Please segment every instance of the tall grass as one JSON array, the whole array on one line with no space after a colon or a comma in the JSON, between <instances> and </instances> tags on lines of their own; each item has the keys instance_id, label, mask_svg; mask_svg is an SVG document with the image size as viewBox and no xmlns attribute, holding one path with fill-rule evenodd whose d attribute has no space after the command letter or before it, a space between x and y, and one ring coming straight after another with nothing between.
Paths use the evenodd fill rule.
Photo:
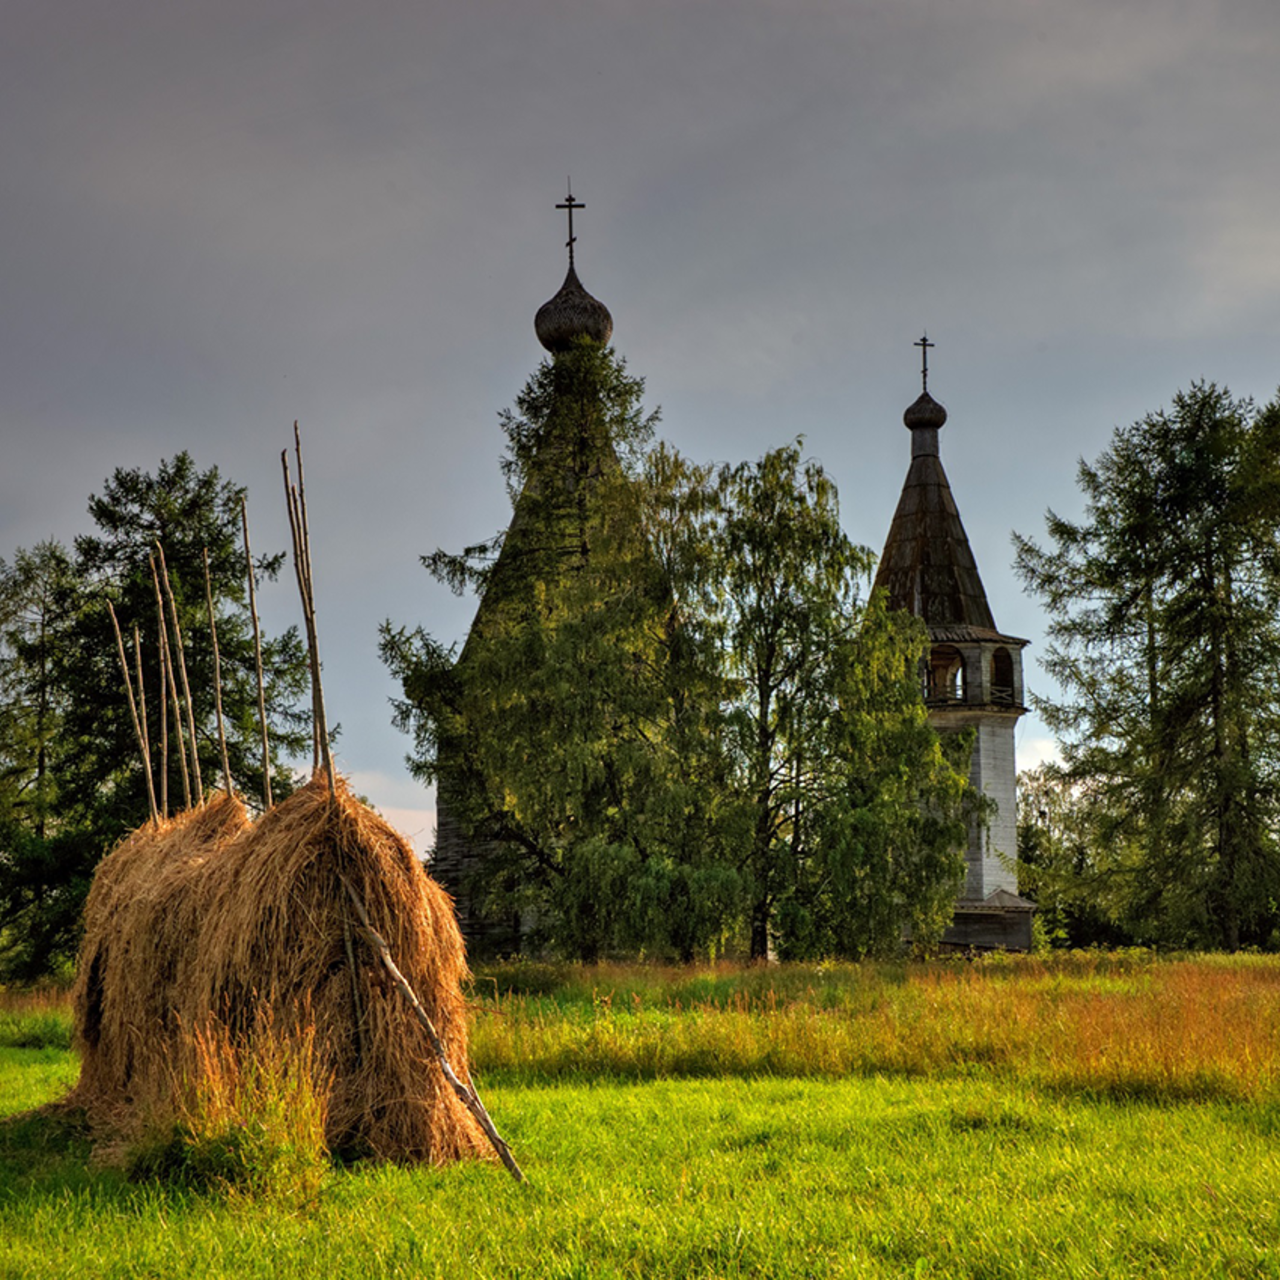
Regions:
<instances>
[{"instance_id":1,"label":"tall grass","mask_svg":"<svg viewBox=\"0 0 1280 1280\"><path fill-rule=\"evenodd\" d=\"M747 969L722 966L697 971L623 966L582 968L512 965L483 970L474 982L473 1059L477 1069L506 1082L530 1083L599 1078L630 1080L728 1075L833 1078L847 1075L950 1076L988 1074L1062 1091L1122 1098L1255 1100L1280 1096L1280 961L1270 958L1159 960L1143 953L1075 953L1056 959L996 957L979 963L791 966Z\"/></svg>"},{"instance_id":2,"label":"tall grass","mask_svg":"<svg viewBox=\"0 0 1280 1280\"><path fill-rule=\"evenodd\" d=\"M0 988L0 1047L24 1049L49 1048L68 1049L71 1043L72 1019L68 995L65 988L50 987L9 991Z\"/></svg>"},{"instance_id":3,"label":"tall grass","mask_svg":"<svg viewBox=\"0 0 1280 1280\"><path fill-rule=\"evenodd\" d=\"M328 1277L631 1277L840 1276L882 1280L911 1275L1047 1280L1130 1276L1280 1278L1280 1095L1275 1074L1280 963L1270 958L1169 960L1134 954L952 964L677 969L514 965L481 972L470 995L487 1101L531 1178L521 1186L478 1161L442 1169L361 1164L334 1175L290 1150L313 1151L324 1125L312 1105L325 1094L302 1043L256 1056L208 1036L181 1115L183 1146L136 1183L116 1169L89 1168L89 1132L64 1110L0 1119L0 1275L250 1277L322 1274ZM0 1114L54 1099L69 1085L75 1062L64 1049L0 1047Z\"/></svg>"},{"instance_id":4,"label":"tall grass","mask_svg":"<svg viewBox=\"0 0 1280 1280\"><path fill-rule=\"evenodd\" d=\"M482 1077L510 1084L728 1076L822 1078L867 1074L911 1077L987 1075L1066 1092L1112 1098L1280 1100L1280 956L1213 956L1162 958L1143 951L1062 953L1043 957L992 956L973 962L751 966L569 965L523 962L479 968L470 991L473 1064ZM66 1046L70 1025L64 997L49 992L32 995L0 992L0 1046Z\"/></svg>"},{"instance_id":5,"label":"tall grass","mask_svg":"<svg viewBox=\"0 0 1280 1280\"><path fill-rule=\"evenodd\" d=\"M300 1205L314 1202L330 1168L324 1129L331 1083L318 1064L312 1023L281 1030L266 1015L247 1039L234 1038L219 1024L211 1023L184 1040L181 1056L186 1064L175 1081L173 1111L152 1118L143 1135L124 1152L124 1163L131 1179L152 1179L238 1197Z\"/></svg>"}]
</instances>

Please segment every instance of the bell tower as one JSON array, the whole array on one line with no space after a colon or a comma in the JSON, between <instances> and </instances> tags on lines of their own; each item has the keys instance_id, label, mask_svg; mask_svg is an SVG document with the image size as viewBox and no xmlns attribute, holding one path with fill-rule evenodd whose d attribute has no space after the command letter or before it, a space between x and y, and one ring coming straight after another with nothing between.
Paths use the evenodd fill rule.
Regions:
<instances>
[{"instance_id":1,"label":"bell tower","mask_svg":"<svg viewBox=\"0 0 1280 1280\"><path fill-rule=\"evenodd\" d=\"M960 946L1029 948L1032 904L1019 896L1012 862L1016 855L1016 786L1015 725L1025 711L1021 651L1027 642L997 629L940 457L939 434L948 413L928 392L928 352L934 345L925 337L915 344L922 350L922 393L905 411L903 420L911 435L911 463L879 564L874 586L885 590L890 608L904 609L924 620L931 645L921 674L930 722L938 732L975 731L970 770L972 784L995 804L986 824L976 824L970 833L965 883L945 943Z\"/></svg>"}]
</instances>

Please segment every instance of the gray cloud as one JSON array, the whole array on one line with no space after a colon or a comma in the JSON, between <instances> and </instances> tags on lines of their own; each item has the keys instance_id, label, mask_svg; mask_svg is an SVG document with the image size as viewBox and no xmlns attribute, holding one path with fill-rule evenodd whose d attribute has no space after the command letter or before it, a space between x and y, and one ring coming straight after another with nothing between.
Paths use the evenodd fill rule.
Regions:
<instances>
[{"instance_id":1,"label":"gray cloud","mask_svg":"<svg viewBox=\"0 0 1280 1280\"><path fill-rule=\"evenodd\" d=\"M1200 375L1265 398L1274 391L1280 288L1280 148L1273 85L1280 35L1272 0L1051 3L1047 0L898 0L892 5L830 0L479 0L475 3L85 3L9 5L0 63L0 551L84 528L84 501L115 465L150 467L183 447L249 485L259 543L284 546L275 459L296 416L307 432L330 701L345 724L344 759L371 776L395 774L404 744L390 728L372 629L384 615L459 636L470 608L427 580L416 556L488 535L506 519L495 418L540 358L530 321L563 275L563 225L553 208L568 173L588 207L578 224L583 281L614 310L617 343L664 409L664 434L693 456L739 459L801 434L840 482L849 532L878 547L907 464L900 413L919 385L913 341L926 326L938 342L931 385L951 411L943 452L1000 623L1037 641L1043 625L1009 573L1009 529L1036 532L1046 505L1073 510L1075 459ZM270 605L284 621L293 605L283 589Z\"/></svg>"}]
</instances>

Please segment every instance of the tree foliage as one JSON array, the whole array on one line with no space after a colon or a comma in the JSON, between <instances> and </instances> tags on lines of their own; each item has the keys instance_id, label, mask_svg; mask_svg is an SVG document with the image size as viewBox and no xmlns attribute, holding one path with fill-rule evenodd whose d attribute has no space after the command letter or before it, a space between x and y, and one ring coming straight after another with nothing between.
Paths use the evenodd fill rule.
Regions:
<instances>
[{"instance_id":1,"label":"tree foliage","mask_svg":"<svg viewBox=\"0 0 1280 1280\"><path fill-rule=\"evenodd\" d=\"M1124 879L1114 874L1114 849L1104 852L1097 841L1095 788L1088 782L1072 782L1057 765L1047 763L1019 773L1017 791L1017 850L1019 890L1037 904L1034 927L1047 945L1057 947L1124 946L1137 940L1125 926L1126 910Z\"/></svg>"},{"instance_id":2,"label":"tree foliage","mask_svg":"<svg viewBox=\"0 0 1280 1280\"><path fill-rule=\"evenodd\" d=\"M508 531L460 556L425 556L428 569L456 588L473 587L482 601L466 647L459 657L426 634L383 629L383 654L406 691L397 722L416 733L415 773L439 784L443 803L483 851L471 887L492 906L513 905L534 913L551 942L569 953L591 958L603 949L635 949L656 943L687 951L718 893L718 871L697 853L707 845L710 808L699 792L697 753L677 755L687 691L680 675L681 639L668 583L644 536L635 461L654 421L640 412L641 385L612 353L585 342L541 368L502 421L509 444L504 465L515 507Z\"/></svg>"},{"instance_id":3,"label":"tree foliage","mask_svg":"<svg viewBox=\"0 0 1280 1280\"><path fill-rule=\"evenodd\" d=\"M1175 396L1171 407L1118 430L1097 462L1078 468L1086 509L1078 524L1048 512L1049 547L1016 537L1018 572L1046 606L1051 644L1045 665L1065 694L1061 699L1036 702L1064 750L1063 780L1088 790L1091 860L1078 891L1100 893L1114 921L1145 942L1228 947L1271 942L1280 919L1280 773L1280 402L1262 408L1203 381Z\"/></svg>"},{"instance_id":4,"label":"tree foliage","mask_svg":"<svg viewBox=\"0 0 1280 1280\"><path fill-rule=\"evenodd\" d=\"M47 970L74 947L79 905L88 887L75 836L76 825L62 822L64 791L59 767L72 698L61 677L62 655L79 623L85 603L81 582L66 548L53 540L29 550L19 549L11 564L0 560L0 975L34 977Z\"/></svg>"},{"instance_id":5,"label":"tree foliage","mask_svg":"<svg viewBox=\"0 0 1280 1280\"><path fill-rule=\"evenodd\" d=\"M83 778L78 792L101 807L107 791L119 799L122 820L131 826L145 809L145 783L122 685L112 626L103 602L112 600L122 628L139 627L153 748L160 741L160 679L157 607L150 558L162 546L181 624L202 773L211 786L221 767L216 732L212 637L205 591L204 554L208 554L221 666L223 708L233 782L247 797L261 796L263 785L252 632L240 525L243 488L222 478L216 466L201 472L186 451L161 462L154 475L135 469L117 469L88 505L98 532L75 538L76 570L96 606L85 611L65 654L75 666L64 673L65 683L77 693L71 700L70 751L64 766L70 776ZM287 795L292 775L284 760L306 749L311 720L297 702L308 687L306 658L295 627L276 637L262 637L267 712L274 748L273 788ZM284 562L284 553L259 558L254 567L259 579L274 579ZM178 769L169 763L171 804L179 793Z\"/></svg>"},{"instance_id":6,"label":"tree foliage","mask_svg":"<svg viewBox=\"0 0 1280 1280\"><path fill-rule=\"evenodd\" d=\"M415 736L411 768L439 788L442 804L474 844L471 891L536 918L545 941L585 959L607 951L706 952L748 932L752 954L763 955L776 940L793 954L858 953L898 944L904 925L934 933L961 875L965 784L928 727L915 674L924 639L920 627L859 603L858 582L870 570L870 553L851 544L840 529L834 485L792 445L740 467L697 467L664 446L646 449L654 421L640 410L641 387L612 352L584 343L542 367L503 420L513 515L507 531L456 556L439 552L423 560L437 578L481 597L476 618L461 654L423 632L383 627L383 655L404 689L396 722Z\"/></svg>"},{"instance_id":7,"label":"tree foliage","mask_svg":"<svg viewBox=\"0 0 1280 1280\"><path fill-rule=\"evenodd\" d=\"M80 908L97 861L124 833L146 820L149 811L144 772L123 685L115 635L105 603L111 601L132 648L132 628L139 627L147 719L158 791L164 772L156 601L149 560L158 542L163 546L183 634L200 760L207 789L219 782L221 762L214 721L213 658L204 580L204 553L207 548L221 662L223 707L233 782L248 797L262 794L262 772L252 637L240 535L241 488L222 479L215 467L201 472L185 452L161 463L154 475L135 469L118 469L88 504L96 531L76 539L73 553L58 543L43 543L0 566L0 967L12 976L33 977L68 955L75 943ZM274 755L273 785L286 793L291 775L283 760L305 748L309 722L296 706L307 680L305 655L293 629L264 643L264 663ZM172 812L184 803L177 762L178 736L169 705L168 807ZM258 575L273 577L284 558L277 556L258 561Z\"/></svg>"},{"instance_id":8,"label":"tree foliage","mask_svg":"<svg viewBox=\"0 0 1280 1280\"><path fill-rule=\"evenodd\" d=\"M738 855L749 902L749 954L761 959L774 943L783 955L860 954L897 947L906 927L923 940L940 933L960 883L968 787L928 724L917 677L926 637L919 621L859 597L874 562L868 549L852 544L841 528L836 488L817 462L803 460L799 442L767 452L758 462L722 467L716 479L716 514L704 567L717 589L702 605L715 620L720 642L717 658L731 685L722 708L737 800L750 813L749 834Z\"/></svg>"}]
</instances>

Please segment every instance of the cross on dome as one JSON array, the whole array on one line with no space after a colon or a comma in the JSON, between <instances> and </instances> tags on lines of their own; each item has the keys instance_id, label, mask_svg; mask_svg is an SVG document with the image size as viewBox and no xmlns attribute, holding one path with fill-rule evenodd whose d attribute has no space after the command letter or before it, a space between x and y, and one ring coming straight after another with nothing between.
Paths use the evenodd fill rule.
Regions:
<instances>
[{"instance_id":1,"label":"cross on dome","mask_svg":"<svg viewBox=\"0 0 1280 1280\"><path fill-rule=\"evenodd\" d=\"M567 179L567 198L565 203L559 203L554 207L567 211L569 239L566 243L569 253L569 261L571 268L574 264L574 246L576 239L573 230L573 214L575 209L585 209L585 203L576 202L571 191L571 180Z\"/></svg>"},{"instance_id":2,"label":"cross on dome","mask_svg":"<svg viewBox=\"0 0 1280 1280\"><path fill-rule=\"evenodd\" d=\"M575 340L586 337L601 345L607 344L612 334L613 322L607 307L584 289L575 272L573 216L575 210L585 209L585 204L574 199L569 180L566 201L555 204L557 209L567 211L569 236L566 243L569 253L569 264L564 283L558 293L538 310L534 322L536 335L544 348L554 353L562 353L570 350Z\"/></svg>"},{"instance_id":3,"label":"cross on dome","mask_svg":"<svg viewBox=\"0 0 1280 1280\"><path fill-rule=\"evenodd\" d=\"M929 341L926 332L921 339L912 345L922 348L922 390L927 392L928 361L928 350L935 347L935 343Z\"/></svg>"}]
</instances>

